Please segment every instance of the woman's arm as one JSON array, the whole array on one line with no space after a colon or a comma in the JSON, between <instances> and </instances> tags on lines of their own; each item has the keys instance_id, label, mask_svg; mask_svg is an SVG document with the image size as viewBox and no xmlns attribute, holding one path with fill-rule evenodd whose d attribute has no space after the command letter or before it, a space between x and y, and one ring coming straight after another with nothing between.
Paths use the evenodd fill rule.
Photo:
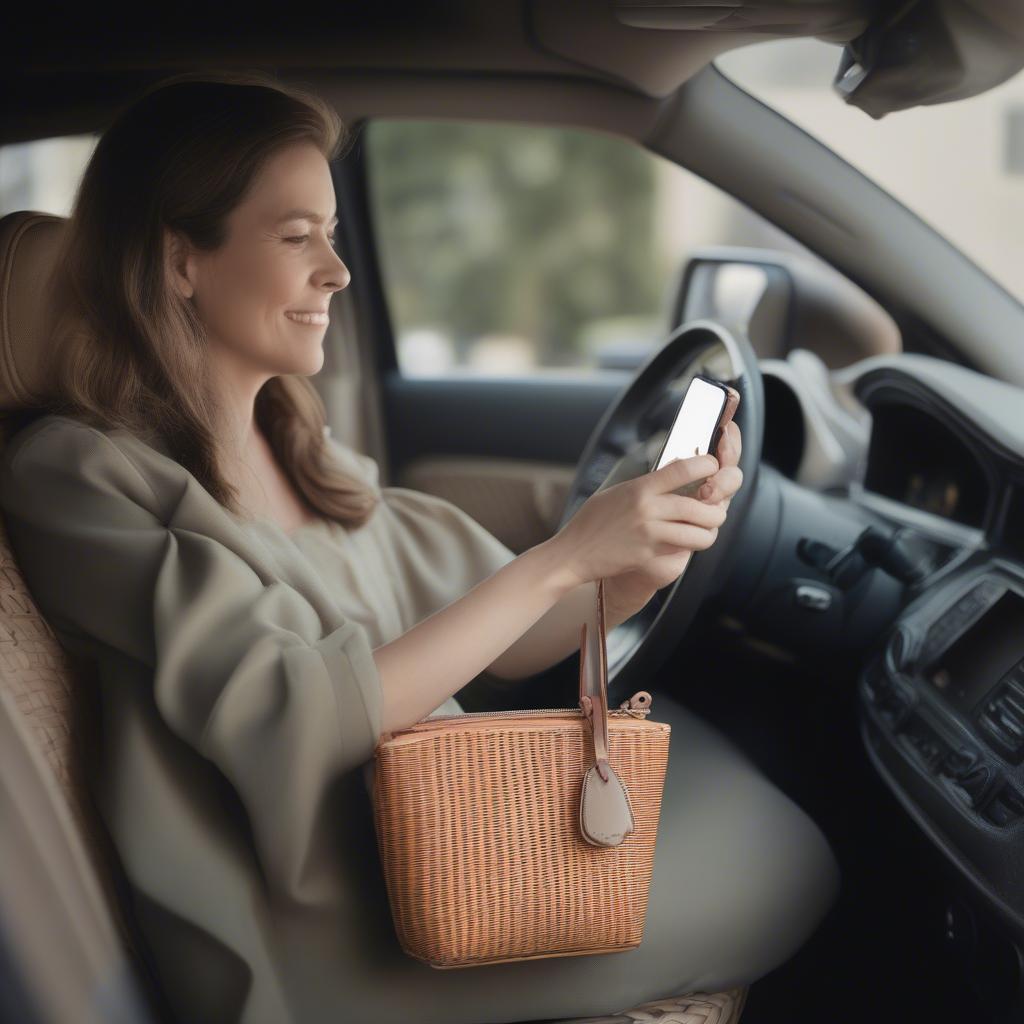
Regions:
<instances>
[{"instance_id":1,"label":"woman's arm","mask_svg":"<svg viewBox=\"0 0 1024 1024\"><path fill-rule=\"evenodd\" d=\"M395 640L373 651L383 690L383 730L396 731L420 720L486 669L496 678L518 681L545 670L578 649L581 623L592 621L596 602L596 581L581 584L567 571L559 533L507 563L463 596L421 622ZM609 631L640 610L660 588L679 576L693 552L674 549L651 560L650 564L606 579L606 623ZM710 476L700 497L707 503L725 507L743 480L737 463L742 446L738 426L730 421L718 447L719 470Z\"/></svg>"},{"instance_id":2,"label":"woman's arm","mask_svg":"<svg viewBox=\"0 0 1024 1024\"><path fill-rule=\"evenodd\" d=\"M543 561L534 554L543 544L523 553L470 591L395 640L374 650L384 696L383 729L399 729L420 720L485 668L494 676L513 685L558 663L579 649L580 626L596 614L596 583L592 581L565 590L552 583ZM634 614L638 608L620 606L608 596L614 593L615 578L606 580L606 621L609 631ZM518 589L528 600L518 608L510 608L510 596ZM434 660L441 672L433 679L424 676L423 666ZM437 663L435 651L447 646L455 656ZM563 595L536 620L537 610L548 604L560 588ZM524 588L521 580L537 574L538 566L538 585ZM520 636L517 631L529 619L535 620ZM487 665L486 660L495 649L500 653ZM519 636L503 649L509 635Z\"/></svg>"},{"instance_id":3,"label":"woman's arm","mask_svg":"<svg viewBox=\"0 0 1024 1024\"><path fill-rule=\"evenodd\" d=\"M505 651L488 667L488 671L494 676L512 683L521 681L552 667L579 649L580 628L583 622L592 623L596 614L597 582L591 581L574 587L537 622ZM606 627L609 631L636 613L638 608L620 606L614 596L616 576L605 581L605 605Z\"/></svg>"},{"instance_id":4,"label":"woman's arm","mask_svg":"<svg viewBox=\"0 0 1024 1024\"><path fill-rule=\"evenodd\" d=\"M524 552L459 598L373 652L383 691L381 730L394 731L418 722L492 664L517 672L522 665L537 664L536 672L570 653L574 649L558 639L574 640L578 648L578 630L585 618L583 592L594 584L575 585L566 570L557 535ZM529 638L535 623L538 643L543 639L550 654L531 655ZM578 611L580 616L572 632L569 621Z\"/></svg>"},{"instance_id":5,"label":"woman's arm","mask_svg":"<svg viewBox=\"0 0 1024 1024\"><path fill-rule=\"evenodd\" d=\"M590 581L570 589L522 635L498 656L487 668L492 677L516 683L556 665L578 649L581 623L593 621L596 605L596 581ZM683 572L693 552L675 552L661 560L672 563L663 567L655 563L605 580L605 604L606 626L609 631L639 612L653 597L655 593ZM737 468L742 442L738 426L730 421L718 447L719 470L709 478L700 496L707 504L721 504L726 509L742 482L742 472Z\"/></svg>"}]
</instances>

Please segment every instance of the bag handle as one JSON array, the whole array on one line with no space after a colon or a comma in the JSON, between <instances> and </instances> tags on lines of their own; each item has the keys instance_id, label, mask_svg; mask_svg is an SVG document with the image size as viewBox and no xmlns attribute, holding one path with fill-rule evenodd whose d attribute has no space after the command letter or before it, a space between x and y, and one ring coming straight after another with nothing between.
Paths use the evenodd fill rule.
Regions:
<instances>
[{"instance_id":1,"label":"bag handle","mask_svg":"<svg viewBox=\"0 0 1024 1024\"><path fill-rule=\"evenodd\" d=\"M597 641L594 654L588 658L588 630L586 622L582 625L580 655L580 704L592 728L594 743L595 763L603 781L608 782L608 718L606 629L604 591L604 578L597 580L597 607L596 629Z\"/></svg>"},{"instance_id":2,"label":"bag handle","mask_svg":"<svg viewBox=\"0 0 1024 1024\"><path fill-rule=\"evenodd\" d=\"M593 846L618 846L636 826L627 790L609 762L607 682L607 656L604 587L604 578L597 580L597 620L595 657L588 657L588 628L585 622L581 629L580 660L580 704L593 736L594 763L585 774L580 796L579 825L582 837Z\"/></svg>"}]
</instances>

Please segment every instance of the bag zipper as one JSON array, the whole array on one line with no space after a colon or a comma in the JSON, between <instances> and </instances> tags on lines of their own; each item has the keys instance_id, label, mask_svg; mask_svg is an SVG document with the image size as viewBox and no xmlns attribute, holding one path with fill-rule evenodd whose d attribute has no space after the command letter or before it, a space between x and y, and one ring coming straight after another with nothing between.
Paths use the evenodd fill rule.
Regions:
<instances>
[{"instance_id":1,"label":"bag zipper","mask_svg":"<svg viewBox=\"0 0 1024 1024\"><path fill-rule=\"evenodd\" d=\"M580 705L573 708L541 709L521 709L500 711L470 712L456 714L429 716L414 725L420 725L448 719L464 719L472 717L493 717L555 715L573 714L586 717ZM651 712L649 694L646 702L639 698L641 693L646 695L646 691L640 691L616 708L609 708L608 715L625 715L635 718L643 718Z\"/></svg>"}]
</instances>

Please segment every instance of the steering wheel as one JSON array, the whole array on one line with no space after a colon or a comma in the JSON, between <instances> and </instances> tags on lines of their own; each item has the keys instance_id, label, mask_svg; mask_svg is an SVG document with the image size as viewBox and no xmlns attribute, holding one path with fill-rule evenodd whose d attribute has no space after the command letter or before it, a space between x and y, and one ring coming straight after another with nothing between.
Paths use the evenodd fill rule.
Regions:
<instances>
[{"instance_id":1,"label":"steering wheel","mask_svg":"<svg viewBox=\"0 0 1024 1024\"><path fill-rule=\"evenodd\" d=\"M599 421L585 447L558 528L562 528L592 493L650 471L661 450L678 407L694 373L700 373L734 386L741 396L734 418L743 437L739 464L744 480L730 503L727 516L711 548L693 553L682 576L657 592L642 610L607 633L608 704L613 707L635 690L649 688L652 675L685 634L703 601L722 589L755 494L764 432L764 386L756 355L749 341L738 331L704 318L682 324L643 366Z\"/></svg>"}]
</instances>

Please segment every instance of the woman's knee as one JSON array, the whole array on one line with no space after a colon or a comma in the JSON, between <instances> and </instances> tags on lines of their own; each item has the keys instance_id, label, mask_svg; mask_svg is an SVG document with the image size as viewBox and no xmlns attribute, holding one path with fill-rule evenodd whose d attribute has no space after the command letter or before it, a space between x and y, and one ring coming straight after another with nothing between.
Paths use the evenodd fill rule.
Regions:
<instances>
[{"instance_id":1,"label":"woman's knee","mask_svg":"<svg viewBox=\"0 0 1024 1024\"><path fill-rule=\"evenodd\" d=\"M773 795L775 805L769 818L767 814L762 842L749 859L750 875L738 888L735 918L731 936L726 939L734 959L732 971L719 977L718 984L749 984L786 962L808 942L836 902L841 884L839 865L825 836L809 816L776 789Z\"/></svg>"},{"instance_id":2,"label":"woman's knee","mask_svg":"<svg viewBox=\"0 0 1024 1024\"><path fill-rule=\"evenodd\" d=\"M725 736L679 705L664 709L673 725L670 760L677 759L666 783L655 868L657 896L665 905L653 910L661 925L679 939L676 949L690 957L691 974L681 980L692 987L714 990L750 983L787 960L811 937L836 901L841 883L840 869L827 838L805 812L774 785Z\"/></svg>"}]
</instances>

